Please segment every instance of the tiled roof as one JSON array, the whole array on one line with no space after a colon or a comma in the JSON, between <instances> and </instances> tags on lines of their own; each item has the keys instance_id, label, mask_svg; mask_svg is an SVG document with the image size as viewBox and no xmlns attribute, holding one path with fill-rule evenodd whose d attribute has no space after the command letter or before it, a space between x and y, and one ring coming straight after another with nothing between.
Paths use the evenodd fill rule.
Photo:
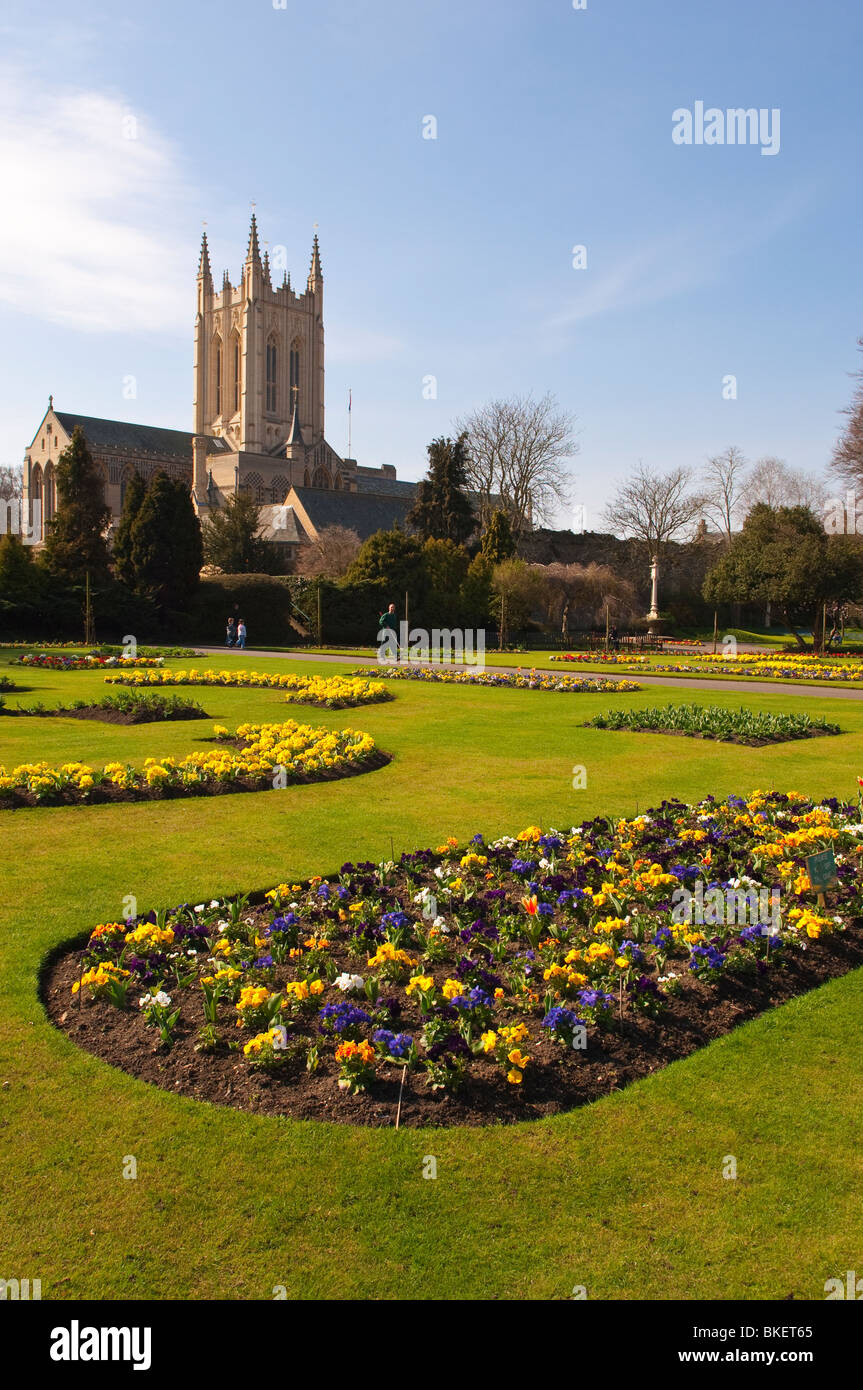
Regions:
<instances>
[{"instance_id":1,"label":"tiled roof","mask_svg":"<svg viewBox=\"0 0 863 1390\"><path fill-rule=\"evenodd\" d=\"M397 480L386 475L370 476L358 472L354 476L358 493L380 495L407 499L412 502L415 498L417 486L415 482Z\"/></svg>"},{"instance_id":2,"label":"tiled roof","mask_svg":"<svg viewBox=\"0 0 863 1390\"><path fill-rule=\"evenodd\" d=\"M71 435L77 425L81 427L89 446L131 450L153 456L177 458L191 463L193 434L184 431L56 411L56 416L65 431ZM230 445L222 437L208 438L208 453L230 452Z\"/></svg>"},{"instance_id":3,"label":"tiled roof","mask_svg":"<svg viewBox=\"0 0 863 1390\"><path fill-rule=\"evenodd\" d=\"M367 493L307 488L294 488L295 493L317 531L334 524L356 530L362 541L379 530L388 530L403 524L412 503L412 497L392 496L379 496Z\"/></svg>"},{"instance_id":4,"label":"tiled roof","mask_svg":"<svg viewBox=\"0 0 863 1390\"><path fill-rule=\"evenodd\" d=\"M300 526L292 507L286 507L280 504L264 504L259 507L260 524L257 533L260 538L282 544L300 544L308 539L304 531Z\"/></svg>"}]
</instances>

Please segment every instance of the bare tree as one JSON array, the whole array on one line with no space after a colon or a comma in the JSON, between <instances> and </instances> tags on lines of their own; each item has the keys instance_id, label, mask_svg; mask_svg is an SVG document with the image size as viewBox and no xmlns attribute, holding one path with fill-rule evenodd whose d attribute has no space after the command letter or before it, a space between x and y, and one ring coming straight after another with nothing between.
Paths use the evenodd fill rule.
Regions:
<instances>
[{"instance_id":1,"label":"bare tree","mask_svg":"<svg viewBox=\"0 0 863 1390\"><path fill-rule=\"evenodd\" d=\"M645 547L652 570L652 587L651 613L657 604L660 565L668 543L679 538L697 523L703 510L702 498L692 490L692 475L690 469L678 468L661 475L640 462L637 470L620 488L604 513L605 522L615 534L632 537Z\"/></svg>"},{"instance_id":2,"label":"bare tree","mask_svg":"<svg viewBox=\"0 0 863 1390\"><path fill-rule=\"evenodd\" d=\"M0 499L7 500L23 497L23 468L19 465L1 465L0 470Z\"/></svg>"},{"instance_id":3,"label":"bare tree","mask_svg":"<svg viewBox=\"0 0 863 1390\"><path fill-rule=\"evenodd\" d=\"M356 531L340 525L333 525L321 529L314 541L301 549L296 566L297 573L309 577L340 578L345 574L361 548L361 539Z\"/></svg>"},{"instance_id":4,"label":"bare tree","mask_svg":"<svg viewBox=\"0 0 863 1390\"><path fill-rule=\"evenodd\" d=\"M835 447L831 463L831 470L838 476L856 488L863 485L863 367L851 375L856 382L851 403L842 413L848 417L848 422ZM863 337L857 340L859 348L863 352Z\"/></svg>"},{"instance_id":5,"label":"bare tree","mask_svg":"<svg viewBox=\"0 0 863 1390\"><path fill-rule=\"evenodd\" d=\"M703 469L701 480L702 496L702 508L704 515L720 529L730 542L735 523L742 509L748 463L741 450L734 446L729 446L725 451L710 458Z\"/></svg>"},{"instance_id":6,"label":"bare tree","mask_svg":"<svg viewBox=\"0 0 863 1390\"><path fill-rule=\"evenodd\" d=\"M495 507L494 496L498 495L510 518L515 539L537 524L552 520L556 507L567 504L570 475L565 463L579 451L573 435L574 418L560 409L554 396L548 393L538 401L532 395L493 401L456 424L457 431L467 433L469 456L467 474L469 487L478 494L481 525L486 525Z\"/></svg>"},{"instance_id":7,"label":"bare tree","mask_svg":"<svg viewBox=\"0 0 863 1390\"><path fill-rule=\"evenodd\" d=\"M750 473L743 491L742 502L747 513L758 503L763 503L773 508L781 507L808 506L817 516L822 513L827 497L828 488L824 480L815 474L793 469L782 460L768 455L755 463Z\"/></svg>"}]
</instances>

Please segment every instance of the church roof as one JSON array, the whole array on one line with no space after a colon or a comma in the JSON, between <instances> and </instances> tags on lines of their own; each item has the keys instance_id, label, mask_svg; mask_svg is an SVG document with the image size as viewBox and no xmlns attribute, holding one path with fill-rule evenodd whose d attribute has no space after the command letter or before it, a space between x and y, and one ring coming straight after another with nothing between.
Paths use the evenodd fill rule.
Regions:
<instances>
[{"instance_id":1,"label":"church roof","mask_svg":"<svg viewBox=\"0 0 863 1390\"><path fill-rule=\"evenodd\" d=\"M388 530L403 524L412 503L412 497L382 496L336 489L332 490L294 487L293 491L317 531L334 524L356 530L362 541L379 530Z\"/></svg>"},{"instance_id":2,"label":"church roof","mask_svg":"<svg viewBox=\"0 0 863 1390\"><path fill-rule=\"evenodd\" d=\"M281 504L265 504L259 507L260 524L257 533L260 538L282 544L300 544L308 539L297 518L292 507Z\"/></svg>"},{"instance_id":3,"label":"church roof","mask_svg":"<svg viewBox=\"0 0 863 1390\"><path fill-rule=\"evenodd\" d=\"M372 476L365 474L358 468L354 476L358 493L392 497L402 499L411 502L415 499L417 486L416 482L404 481L395 479L391 476L379 475Z\"/></svg>"},{"instance_id":4,"label":"church roof","mask_svg":"<svg viewBox=\"0 0 863 1390\"><path fill-rule=\"evenodd\" d=\"M65 431L71 435L76 427L80 426L90 446L122 450L126 449L161 457L171 457L191 462L193 434L184 431L86 416L67 412L55 411L56 416ZM208 453L230 452L230 445L222 437L208 438Z\"/></svg>"}]
</instances>

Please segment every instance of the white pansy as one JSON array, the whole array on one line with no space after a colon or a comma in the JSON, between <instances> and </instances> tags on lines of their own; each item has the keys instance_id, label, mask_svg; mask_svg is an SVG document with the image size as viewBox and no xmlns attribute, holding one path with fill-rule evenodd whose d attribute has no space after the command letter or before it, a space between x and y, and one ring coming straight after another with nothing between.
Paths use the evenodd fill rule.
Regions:
<instances>
[{"instance_id":1,"label":"white pansy","mask_svg":"<svg viewBox=\"0 0 863 1390\"><path fill-rule=\"evenodd\" d=\"M164 1007L170 1006L171 1001L171 997L161 989L155 995L149 994L141 997L139 1001L139 1007L144 1008L155 1004Z\"/></svg>"},{"instance_id":2,"label":"white pansy","mask_svg":"<svg viewBox=\"0 0 863 1390\"><path fill-rule=\"evenodd\" d=\"M361 975L351 974L347 972L343 972L335 979L334 983L338 989L345 993L353 993L362 992L364 988L364 980Z\"/></svg>"}]
</instances>

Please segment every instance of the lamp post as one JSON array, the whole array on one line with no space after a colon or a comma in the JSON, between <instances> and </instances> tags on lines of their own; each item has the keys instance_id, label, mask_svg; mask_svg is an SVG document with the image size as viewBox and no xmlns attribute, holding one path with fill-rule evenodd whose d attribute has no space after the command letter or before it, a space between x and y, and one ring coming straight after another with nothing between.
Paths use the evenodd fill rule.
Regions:
<instances>
[{"instance_id":1,"label":"lamp post","mask_svg":"<svg viewBox=\"0 0 863 1390\"><path fill-rule=\"evenodd\" d=\"M651 562L650 572L651 576L651 594L650 609L647 615L650 635L654 635L660 617L658 609L659 585L659 565L658 560L655 556Z\"/></svg>"}]
</instances>

